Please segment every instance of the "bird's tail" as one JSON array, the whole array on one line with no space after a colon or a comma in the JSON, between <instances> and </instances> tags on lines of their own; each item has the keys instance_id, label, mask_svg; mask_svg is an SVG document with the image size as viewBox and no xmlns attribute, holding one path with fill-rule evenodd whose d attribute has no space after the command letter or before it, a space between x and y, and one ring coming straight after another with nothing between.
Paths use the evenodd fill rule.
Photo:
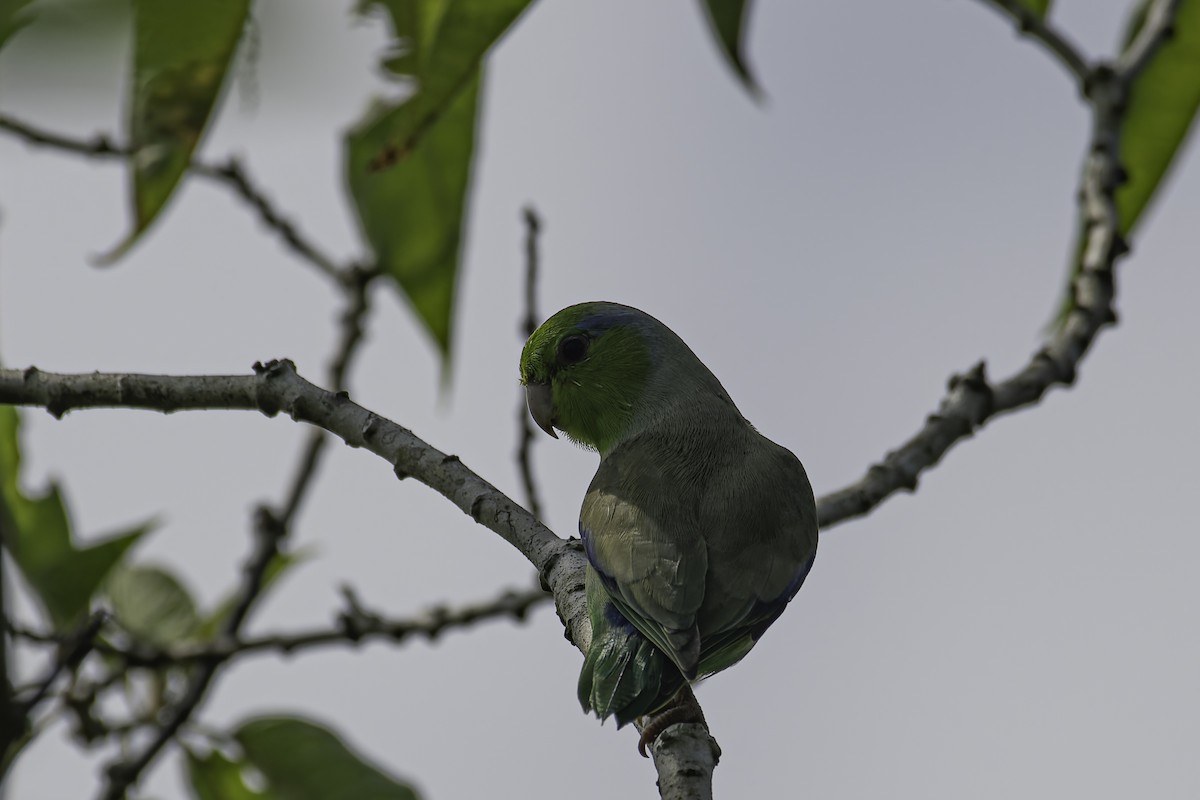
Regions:
<instances>
[{"instance_id":1,"label":"bird's tail","mask_svg":"<svg viewBox=\"0 0 1200 800\"><path fill-rule=\"evenodd\" d=\"M640 716L652 713L665 705L685 683L684 677L670 659L641 634L620 612L609 599L593 569L589 567L587 571L587 596L592 629L592 640L579 678L578 697L585 712L594 712L602 721L613 715L619 728Z\"/></svg>"}]
</instances>

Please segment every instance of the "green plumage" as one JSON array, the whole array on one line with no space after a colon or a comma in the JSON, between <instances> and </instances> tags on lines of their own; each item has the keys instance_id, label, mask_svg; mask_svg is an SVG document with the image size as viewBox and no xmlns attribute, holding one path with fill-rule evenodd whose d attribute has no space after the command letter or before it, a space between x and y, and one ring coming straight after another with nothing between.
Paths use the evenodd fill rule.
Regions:
<instances>
[{"instance_id":1,"label":"green plumage","mask_svg":"<svg viewBox=\"0 0 1200 800\"><path fill-rule=\"evenodd\" d=\"M792 453L762 436L743 418L717 379L672 331L642 311L610 303L588 303L561 310L535 332L522 351L521 371L534 417L549 434L556 429L600 453L601 461L583 502L579 526L589 560L587 597L594 637L579 682L580 703L603 719L613 714L621 724L663 707L684 683L721 671L745 656L799 588L815 557L817 539L815 503L804 469Z\"/></svg>"}]
</instances>

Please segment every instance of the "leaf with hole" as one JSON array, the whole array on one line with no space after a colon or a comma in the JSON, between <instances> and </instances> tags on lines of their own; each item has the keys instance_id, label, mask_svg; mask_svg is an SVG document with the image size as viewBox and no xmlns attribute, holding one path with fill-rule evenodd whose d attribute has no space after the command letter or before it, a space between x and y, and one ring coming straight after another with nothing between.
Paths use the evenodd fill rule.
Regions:
<instances>
[{"instance_id":1,"label":"leaf with hole","mask_svg":"<svg viewBox=\"0 0 1200 800\"><path fill-rule=\"evenodd\" d=\"M244 774L247 765L243 762L232 760L220 752L215 750L202 756L187 748L186 753L186 781L192 797L196 800L272 800L283 796L256 790L247 785Z\"/></svg>"},{"instance_id":2,"label":"leaf with hole","mask_svg":"<svg viewBox=\"0 0 1200 800\"><path fill-rule=\"evenodd\" d=\"M205 0L201 2L180 2L176 0L134 0L134 62L131 77L129 124L131 154L129 159L133 206L133 231L119 244L99 261L110 264L127 253L157 218L176 191L216 107L248 15L250 0Z\"/></svg>"},{"instance_id":3,"label":"leaf with hole","mask_svg":"<svg viewBox=\"0 0 1200 800\"><path fill-rule=\"evenodd\" d=\"M389 15L395 34L395 48L383 64L388 73L404 77L409 93L403 100L376 103L346 138L346 176L362 232L382 272L393 278L432 337L446 365L450 355L453 308L475 140L482 59L527 6L531 0L372 0L360 4L360 11L379 8Z\"/></svg>"}]
</instances>

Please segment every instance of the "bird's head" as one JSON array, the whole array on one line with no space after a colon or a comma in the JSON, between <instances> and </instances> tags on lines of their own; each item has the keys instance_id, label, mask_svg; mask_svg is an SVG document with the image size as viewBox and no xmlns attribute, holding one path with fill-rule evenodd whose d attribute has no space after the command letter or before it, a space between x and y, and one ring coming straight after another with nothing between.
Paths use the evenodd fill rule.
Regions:
<instances>
[{"instance_id":1,"label":"bird's head","mask_svg":"<svg viewBox=\"0 0 1200 800\"><path fill-rule=\"evenodd\" d=\"M607 302L591 302L567 307L549 318L533 333L523 348L520 364L521 382L526 388L529 411L541 429L553 437L557 428L576 442L604 454L611 450L630 430L645 402L646 391L664 345L663 332L677 340L664 325L635 308Z\"/></svg>"}]
</instances>

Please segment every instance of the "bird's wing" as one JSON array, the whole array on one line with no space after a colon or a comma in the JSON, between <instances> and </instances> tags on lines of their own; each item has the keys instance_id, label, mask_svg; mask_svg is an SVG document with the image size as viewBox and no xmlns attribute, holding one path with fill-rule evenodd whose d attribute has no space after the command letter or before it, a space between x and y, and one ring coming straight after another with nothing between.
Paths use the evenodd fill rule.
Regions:
<instances>
[{"instance_id":1,"label":"bird's wing","mask_svg":"<svg viewBox=\"0 0 1200 800\"><path fill-rule=\"evenodd\" d=\"M686 677L694 677L701 658L696 616L704 600L708 556L704 537L694 525L699 502L664 469L660 460L638 448L625 448L603 461L584 500L580 521L580 530L589 560L616 607L637 629L672 659Z\"/></svg>"},{"instance_id":2,"label":"bird's wing","mask_svg":"<svg viewBox=\"0 0 1200 800\"><path fill-rule=\"evenodd\" d=\"M778 617L800 587L814 562L817 544L816 510L811 487L802 466L792 453L755 433L743 452L720 466L709 482L699 513L706 522L706 542L710 565L706 596L698 617L702 638L700 674L713 674L740 660Z\"/></svg>"}]
</instances>

